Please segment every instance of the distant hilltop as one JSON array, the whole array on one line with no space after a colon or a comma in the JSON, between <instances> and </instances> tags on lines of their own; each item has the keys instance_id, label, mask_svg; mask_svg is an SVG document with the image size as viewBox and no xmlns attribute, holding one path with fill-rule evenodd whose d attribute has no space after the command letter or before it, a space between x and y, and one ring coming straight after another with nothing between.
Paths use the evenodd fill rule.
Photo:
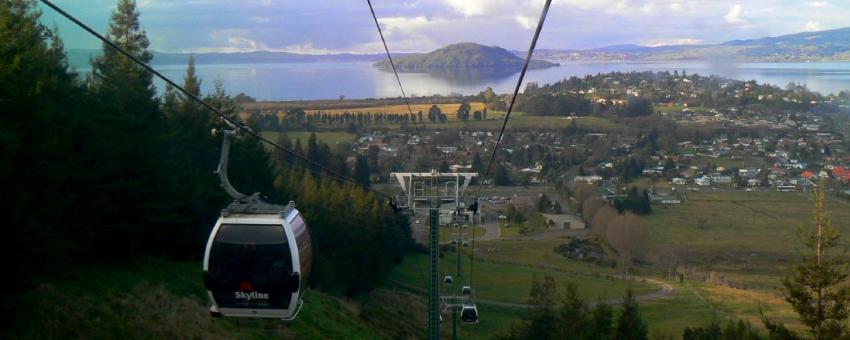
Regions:
<instances>
[{"instance_id":1,"label":"distant hilltop","mask_svg":"<svg viewBox=\"0 0 850 340\"><path fill-rule=\"evenodd\" d=\"M441 48L425 54L411 54L394 58L397 69L406 72L414 72L453 69L485 69L518 70L522 68L524 60L506 49L496 46L487 46L475 43L458 43ZM541 60L532 60L528 68L544 68L558 66L557 63ZM387 59L373 64L378 68L387 70L391 68Z\"/></svg>"},{"instance_id":2,"label":"distant hilltop","mask_svg":"<svg viewBox=\"0 0 850 340\"><path fill-rule=\"evenodd\" d=\"M617 45L585 50L539 50L535 52L535 57L551 60L641 60L693 60L723 58L744 61L762 61L766 62L838 60L850 60L850 27L831 30L799 33L773 37L730 41L718 44L689 45L643 46L632 44Z\"/></svg>"}]
</instances>

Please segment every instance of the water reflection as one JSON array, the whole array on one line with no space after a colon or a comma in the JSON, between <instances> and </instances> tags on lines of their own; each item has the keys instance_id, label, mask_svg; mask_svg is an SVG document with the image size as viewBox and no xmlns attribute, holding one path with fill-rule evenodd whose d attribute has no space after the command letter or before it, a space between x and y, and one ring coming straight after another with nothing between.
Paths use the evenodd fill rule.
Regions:
<instances>
[{"instance_id":1,"label":"water reflection","mask_svg":"<svg viewBox=\"0 0 850 340\"><path fill-rule=\"evenodd\" d=\"M203 92L212 92L214 80L221 79L229 92L236 93L243 92L262 100L336 99L341 95L351 98L397 97L401 94L392 72L385 72L374 68L369 62L346 62L339 63L252 64L248 65L198 65L198 73L204 80L202 87ZM568 77L617 71L682 71L704 75L713 74L740 80L755 80L783 87L790 82L804 83L812 90L827 93L833 93L850 88L850 62L809 63L725 63L690 61L686 62L643 63L567 63L554 68L528 70L525 82L552 83ZM401 73L400 77L408 95L425 96L435 94L447 95L452 93L475 94L490 86L500 93L513 91L518 71L476 70L452 70L427 73ZM179 81L184 77L185 66L162 66L157 68L168 76ZM161 92L165 85L158 81L157 86Z\"/></svg>"}]
</instances>

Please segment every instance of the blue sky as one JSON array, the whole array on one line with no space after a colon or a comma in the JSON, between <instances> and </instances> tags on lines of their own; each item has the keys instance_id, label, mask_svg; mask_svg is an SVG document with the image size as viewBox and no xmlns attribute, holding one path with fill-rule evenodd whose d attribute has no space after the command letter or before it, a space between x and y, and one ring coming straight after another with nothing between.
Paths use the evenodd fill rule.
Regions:
<instances>
[{"instance_id":1,"label":"blue sky","mask_svg":"<svg viewBox=\"0 0 850 340\"><path fill-rule=\"evenodd\" d=\"M538 48L561 49L580 49L627 43L647 45L717 43L729 40L761 37L850 26L850 1L827 0L805 1L769 0L554 0ZM147 32L154 50L169 52L230 52L266 50L306 53L381 52L382 48L365 0L137 0L140 8L142 25ZM415 52L432 50L448 44L469 41L521 50L526 49L544 0L372 0L391 49L395 52ZM103 33L116 0L53 0L59 5ZM100 48L96 40L44 7L43 23L57 26L68 48Z\"/></svg>"}]
</instances>

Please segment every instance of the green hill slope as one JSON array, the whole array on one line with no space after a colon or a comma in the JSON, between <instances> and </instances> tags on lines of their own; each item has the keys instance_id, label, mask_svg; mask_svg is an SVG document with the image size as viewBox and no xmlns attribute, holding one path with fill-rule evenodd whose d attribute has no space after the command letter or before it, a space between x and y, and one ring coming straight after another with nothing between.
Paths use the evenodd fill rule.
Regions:
<instances>
[{"instance_id":1,"label":"green hill slope","mask_svg":"<svg viewBox=\"0 0 850 340\"><path fill-rule=\"evenodd\" d=\"M227 338L254 339L277 338L322 339L372 339L393 338L401 334L424 334L424 330L417 329L422 322L386 324L380 321L392 317L403 317L410 320L417 320L416 315L405 315L398 311L379 307L385 300L406 301L401 306L411 306L412 295L390 290L377 290L377 299L368 299L369 303L352 302L315 291L308 291L305 297L305 305L295 322L263 319L218 319L209 317L208 302L201 278L201 266L197 263L179 263L162 260L148 259L131 266L116 268L91 268L79 271L75 276L59 281L39 285L19 299L17 310L9 328L0 333L0 338L41 339L89 338L94 339L164 339L187 338L218 339ZM410 314L425 308L407 310Z\"/></svg>"}]
</instances>

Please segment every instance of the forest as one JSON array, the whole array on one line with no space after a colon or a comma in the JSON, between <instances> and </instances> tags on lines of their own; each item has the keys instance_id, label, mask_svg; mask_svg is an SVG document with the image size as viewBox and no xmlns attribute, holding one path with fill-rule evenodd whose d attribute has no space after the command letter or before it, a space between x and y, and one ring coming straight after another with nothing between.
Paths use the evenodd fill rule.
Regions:
<instances>
[{"instance_id":1,"label":"forest","mask_svg":"<svg viewBox=\"0 0 850 340\"><path fill-rule=\"evenodd\" d=\"M7 186L3 196L5 243L2 256L7 274L2 282L2 309L9 312L15 306L16 296L45 280L74 275L77 268L87 265L120 265L144 257L195 261L203 256L203 246L220 211L230 200L220 187L214 171L219 160L221 140L209 131L226 127L221 120L200 105L169 87L158 97L151 74L104 44L103 53L91 61L92 72L84 75L71 70L58 32L39 23L40 12L31 0L0 1L0 153L0 180ZM311 227L315 256L311 285L328 293L353 296L375 288L412 243L407 219L394 214L385 200L355 185L341 183L285 155L272 154L256 140L244 135L232 147L230 172L236 187L244 192L261 192L278 204L294 199ZM108 38L143 61L150 62L149 40L139 22L139 13L134 1L120 0L110 20ZM202 95L192 60L183 80L183 88L235 119L240 104L217 82L215 92ZM302 155L326 166L341 159L328 146L311 139Z\"/></svg>"}]
</instances>

